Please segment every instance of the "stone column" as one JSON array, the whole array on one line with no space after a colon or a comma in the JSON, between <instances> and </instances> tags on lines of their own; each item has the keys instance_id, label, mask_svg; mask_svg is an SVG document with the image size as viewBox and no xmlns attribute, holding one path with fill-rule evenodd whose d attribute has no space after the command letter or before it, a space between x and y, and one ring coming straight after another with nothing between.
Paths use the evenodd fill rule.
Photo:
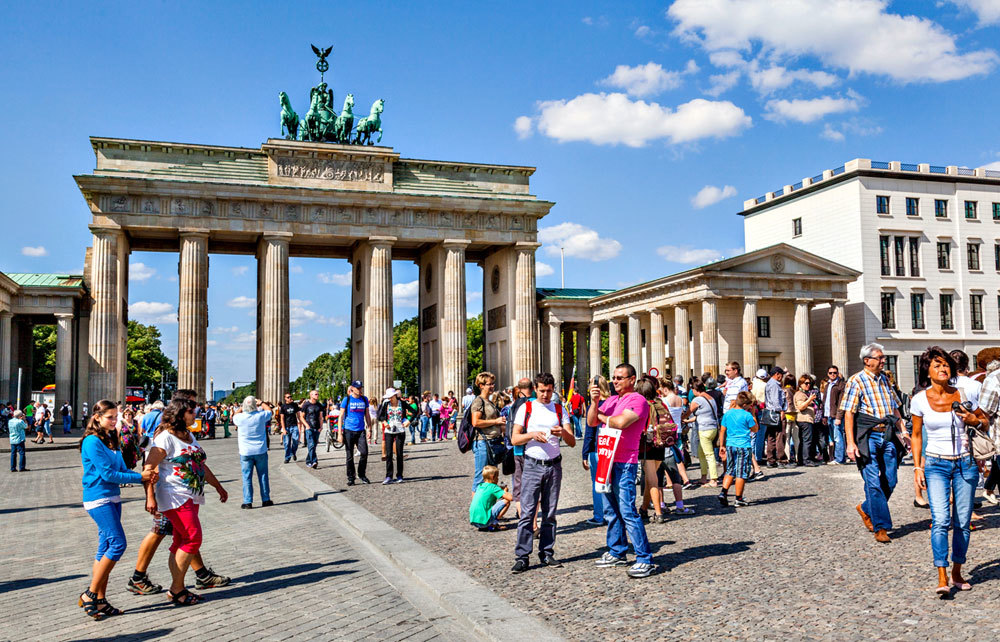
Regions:
<instances>
[{"instance_id":1,"label":"stone column","mask_svg":"<svg viewBox=\"0 0 1000 642\"><path fill-rule=\"evenodd\" d=\"M719 373L718 315L716 299L709 298L702 301L702 345L703 365L705 370L716 377Z\"/></svg>"},{"instance_id":2,"label":"stone column","mask_svg":"<svg viewBox=\"0 0 1000 642\"><path fill-rule=\"evenodd\" d=\"M757 299L745 299L744 304L742 324L743 333L743 356L742 371L745 373L754 373L759 365L759 358L757 328Z\"/></svg>"},{"instance_id":3,"label":"stone column","mask_svg":"<svg viewBox=\"0 0 1000 642\"><path fill-rule=\"evenodd\" d=\"M208 320L207 297L209 271L208 264L208 232L201 230L181 230L180 235L178 325L178 388L195 390L198 400L204 399L206 391L207 332Z\"/></svg>"},{"instance_id":4,"label":"stone column","mask_svg":"<svg viewBox=\"0 0 1000 642\"><path fill-rule=\"evenodd\" d=\"M675 317L674 344L675 348L674 353L674 375L682 375L686 381L690 376L691 363L690 346L689 317L686 305L678 305L674 310Z\"/></svg>"},{"instance_id":5,"label":"stone column","mask_svg":"<svg viewBox=\"0 0 1000 642\"><path fill-rule=\"evenodd\" d=\"M638 372L642 372L642 358L641 351L642 347L641 340L641 322L638 313L633 313L628 315L628 361Z\"/></svg>"},{"instance_id":6,"label":"stone column","mask_svg":"<svg viewBox=\"0 0 1000 642\"><path fill-rule=\"evenodd\" d=\"M288 390L289 376L290 311L288 262L291 233L265 233L258 245L258 367L258 397L271 403L280 403L284 393ZM202 374L201 385L205 385L204 374Z\"/></svg>"},{"instance_id":7,"label":"stone column","mask_svg":"<svg viewBox=\"0 0 1000 642\"><path fill-rule=\"evenodd\" d=\"M522 378L533 378L537 368L537 358L539 347L538 332L538 319L536 305L536 291L535 252L540 243L518 242L515 246L516 261L515 266L515 317L512 326L511 344L513 349L514 363L512 380L516 381Z\"/></svg>"},{"instance_id":8,"label":"stone column","mask_svg":"<svg viewBox=\"0 0 1000 642\"><path fill-rule=\"evenodd\" d=\"M658 371L660 376L665 376L665 342L663 316L662 311L654 309L650 311L650 366Z\"/></svg>"},{"instance_id":9,"label":"stone column","mask_svg":"<svg viewBox=\"0 0 1000 642\"><path fill-rule=\"evenodd\" d=\"M812 373L812 359L810 329L810 312L811 302L807 300L796 300L793 326L795 364L795 373L797 377L807 373Z\"/></svg>"},{"instance_id":10,"label":"stone column","mask_svg":"<svg viewBox=\"0 0 1000 642\"><path fill-rule=\"evenodd\" d=\"M618 365L623 363L622 352L621 326L620 319L616 318L609 319L609 376Z\"/></svg>"},{"instance_id":11,"label":"stone column","mask_svg":"<svg viewBox=\"0 0 1000 642\"><path fill-rule=\"evenodd\" d=\"M466 310L465 249L470 242L465 240L447 240L442 243L445 253L444 287L443 298L444 303L441 319L442 362L444 378L444 386L443 393L452 390L459 399L463 396L468 375ZM389 323L389 348L391 357L392 341L391 334L392 318L390 306ZM390 368L387 386L392 384L393 374Z\"/></svg>"},{"instance_id":12,"label":"stone column","mask_svg":"<svg viewBox=\"0 0 1000 642\"><path fill-rule=\"evenodd\" d=\"M588 377L592 379L595 376L603 374L602 369L602 360L601 329L601 324L597 323L591 323L590 328L589 348L590 360Z\"/></svg>"},{"instance_id":13,"label":"stone column","mask_svg":"<svg viewBox=\"0 0 1000 642\"><path fill-rule=\"evenodd\" d=\"M587 345L588 341L587 334L582 326L578 326L576 330L576 385L578 390L585 390L590 376L588 368L588 350Z\"/></svg>"},{"instance_id":14,"label":"stone column","mask_svg":"<svg viewBox=\"0 0 1000 642\"><path fill-rule=\"evenodd\" d=\"M365 385L369 396L374 397L382 395L386 388L390 387L393 381L392 304L392 247L395 237L370 237L371 253L369 271L370 277L368 299L369 304L365 314ZM465 371L463 366L458 372Z\"/></svg>"},{"instance_id":15,"label":"stone column","mask_svg":"<svg viewBox=\"0 0 1000 642\"><path fill-rule=\"evenodd\" d=\"M56 336L55 389L55 399L53 405L53 417L62 422L62 417L56 413L63 403L70 401L72 393L72 331L73 313L59 313L55 314L57 321Z\"/></svg>"},{"instance_id":16,"label":"stone column","mask_svg":"<svg viewBox=\"0 0 1000 642\"><path fill-rule=\"evenodd\" d=\"M561 323L550 318L548 322L548 340L547 340L549 351L546 370L552 374L555 380L555 388L557 392L561 389L562 376L561 369Z\"/></svg>"},{"instance_id":17,"label":"stone column","mask_svg":"<svg viewBox=\"0 0 1000 642\"><path fill-rule=\"evenodd\" d=\"M0 314L0 401L8 401L13 399L11 387L11 363L12 341L12 313L8 311L2 311Z\"/></svg>"},{"instance_id":18,"label":"stone column","mask_svg":"<svg viewBox=\"0 0 1000 642\"><path fill-rule=\"evenodd\" d=\"M849 369L846 332L846 326L845 303L841 301L836 301L831 304L831 346L832 364L837 366L840 372L847 376Z\"/></svg>"},{"instance_id":19,"label":"stone column","mask_svg":"<svg viewBox=\"0 0 1000 642\"><path fill-rule=\"evenodd\" d=\"M574 344L573 330L570 328L564 328L562 332L562 359L561 370L564 386L563 390L566 390L572 378L574 361Z\"/></svg>"},{"instance_id":20,"label":"stone column","mask_svg":"<svg viewBox=\"0 0 1000 642\"><path fill-rule=\"evenodd\" d=\"M119 230L98 229L93 229L93 247L91 257L91 283L90 291L92 299L88 346L91 365L88 395L91 406L102 399L118 400L125 391L118 388L120 348L119 283L119 246L126 242L123 233Z\"/></svg>"}]
</instances>

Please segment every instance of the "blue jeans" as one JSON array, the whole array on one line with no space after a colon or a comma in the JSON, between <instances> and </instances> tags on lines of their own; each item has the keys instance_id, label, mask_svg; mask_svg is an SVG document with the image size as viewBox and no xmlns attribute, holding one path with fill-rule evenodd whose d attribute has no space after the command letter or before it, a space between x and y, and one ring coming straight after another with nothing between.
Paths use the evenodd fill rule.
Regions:
<instances>
[{"instance_id":1,"label":"blue jeans","mask_svg":"<svg viewBox=\"0 0 1000 642\"><path fill-rule=\"evenodd\" d=\"M320 430L312 428L304 428L307 450L306 465L314 465L318 463L318 458L316 453L316 449L319 438Z\"/></svg>"},{"instance_id":2,"label":"blue jeans","mask_svg":"<svg viewBox=\"0 0 1000 642\"><path fill-rule=\"evenodd\" d=\"M23 471L26 467L25 458L25 442L19 442L21 443L11 444L10 461L10 470L15 472L15 469ZM20 460L16 463L16 458ZM18 463L16 467L14 465Z\"/></svg>"},{"instance_id":3,"label":"blue jeans","mask_svg":"<svg viewBox=\"0 0 1000 642\"><path fill-rule=\"evenodd\" d=\"M614 462L611 471L612 493L607 496L604 505L604 516L608 523L606 540L610 553L616 557L624 559L627 553L629 540L631 540L638 563L652 563L652 557L645 529L636 507L636 486L635 481L639 465Z\"/></svg>"},{"instance_id":4,"label":"blue jeans","mask_svg":"<svg viewBox=\"0 0 1000 642\"><path fill-rule=\"evenodd\" d=\"M898 462L896 448L892 442L885 442L884 433L872 432L868 437L870 459L862 471L866 499L861 508L871 519L875 531L892 529L892 521L888 505L888 501L897 483L897 472Z\"/></svg>"},{"instance_id":5,"label":"blue jeans","mask_svg":"<svg viewBox=\"0 0 1000 642\"><path fill-rule=\"evenodd\" d=\"M573 427L575 437L578 439L581 439L583 435L581 427L581 418L571 414L570 418L572 427Z\"/></svg>"},{"instance_id":6,"label":"blue jeans","mask_svg":"<svg viewBox=\"0 0 1000 642\"><path fill-rule=\"evenodd\" d=\"M834 443L834 460L838 463L843 464L847 462L846 455L846 437L842 421L834 421L830 426L830 430Z\"/></svg>"},{"instance_id":7,"label":"blue jeans","mask_svg":"<svg viewBox=\"0 0 1000 642\"><path fill-rule=\"evenodd\" d=\"M754 448L754 454L756 461L761 462L765 461L766 457L765 453L767 441L766 430L758 429L754 436L753 446Z\"/></svg>"},{"instance_id":8,"label":"blue jeans","mask_svg":"<svg viewBox=\"0 0 1000 642\"><path fill-rule=\"evenodd\" d=\"M437 441L439 435L441 424L441 420L440 416L431 415L430 419L431 433L432 441Z\"/></svg>"},{"instance_id":9,"label":"blue jeans","mask_svg":"<svg viewBox=\"0 0 1000 642\"><path fill-rule=\"evenodd\" d=\"M73 419L71 415L67 415L69 416L64 417L63 424L63 430L64 434L68 434L71 432L73 425Z\"/></svg>"},{"instance_id":10,"label":"blue jeans","mask_svg":"<svg viewBox=\"0 0 1000 642\"><path fill-rule=\"evenodd\" d=\"M952 561L957 564L965 564L970 538L970 524L975 492L979 475L978 469L972 457L968 456L960 460L952 461L938 458L933 455L925 457L924 472L927 488L927 497L932 515L931 542L935 567L948 567L948 530L952 527ZM949 502L953 494L955 503Z\"/></svg>"},{"instance_id":11,"label":"blue jeans","mask_svg":"<svg viewBox=\"0 0 1000 642\"><path fill-rule=\"evenodd\" d=\"M411 441L411 445L416 444L416 436L418 429L416 422L411 421L409 425L409 430Z\"/></svg>"},{"instance_id":12,"label":"blue jeans","mask_svg":"<svg viewBox=\"0 0 1000 642\"><path fill-rule=\"evenodd\" d=\"M99 542L95 560L100 561L103 556L113 561L120 560L127 547L125 534L121 522L121 503L108 503L86 511L97 525L99 530Z\"/></svg>"},{"instance_id":13,"label":"blue jeans","mask_svg":"<svg viewBox=\"0 0 1000 642\"><path fill-rule=\"evenodd\" d=\"M297 431L294 432L289 430L283 437L284 457L285 462L289 461L292 457L296 455L299 443Z\"/></svg>"},{"instance_id":14,"label":"blue jeans","mask_svg":"<svg viewBox=\"0 0 1000 642\"><path fill-rule=\"evenodd\" d=\"M253 500L253 485L252 474L255 468L259 484L262 501L270 501L270 495L268 469L268 455L266 452L256 455L240 455L242 478L243 504L252 504Z\"/></svg>"},{"instance_id":15,"label":"blue jeans","mask_svg":"<svg viewBox=\"0 0 1000 642\"><path fill-rule=\"evenodd\" d=\"M427 435L430 425L430 417L425 415L421 415L420 418L419 432L421 440L425 442Z\"/></svg>"},{"instance_id":16,"label":"blue jeans","mask_svg":"<svg viewBox=\"0 0 1000 642\"><path fill-rule=\"evenodd\" d=\"M588 454L588 462L590 471L593 509L593 520L599 522L605 521L604 514L604 499L605 495L596 491L594 485L596 478L596 472L598 456L596 451Z\"/></svg>"},{"instance_id":17,"label":"blue jeans","mask_svg":"<svg viewBox=\"0 0 1000 642\"><path fill-rule=\"evenodd\" d=\"M483 481L482 473L483 469L487 463L487 450L489 447L484 439L476 439L473 443L474 464L475 468L472 486L473 493Z\"/></svg>"}]
</instances>

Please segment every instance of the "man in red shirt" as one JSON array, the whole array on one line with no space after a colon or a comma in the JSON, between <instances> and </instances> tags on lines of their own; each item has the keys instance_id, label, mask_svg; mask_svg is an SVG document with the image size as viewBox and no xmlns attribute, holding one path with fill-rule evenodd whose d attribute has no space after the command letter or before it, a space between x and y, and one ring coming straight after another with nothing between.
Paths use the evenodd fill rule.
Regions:
<instances>
[{"instance_id":1,"label":"man in red shirt","mask_svg":"<svg viewBox=\"0 0 1000 642\"><path fill-rule=\"evenodd\" d=\"M571 420L576 438L580 439L583 435L581 421L583 416L585 399L578 391L574 389L569 399L569 403L571 410Z\"/></svg>"}]
</instances>

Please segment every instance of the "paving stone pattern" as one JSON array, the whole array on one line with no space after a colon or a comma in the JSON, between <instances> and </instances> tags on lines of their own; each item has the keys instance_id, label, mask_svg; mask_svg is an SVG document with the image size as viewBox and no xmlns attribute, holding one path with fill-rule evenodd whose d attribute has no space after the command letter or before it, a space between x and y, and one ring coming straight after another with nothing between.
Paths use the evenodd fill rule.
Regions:
<instances>
[{"instance_id":1,"label":"paving stone pattern","mask_svg":"<svg viewBox=\"0 0 1000 642\"><path fill-rule=\"evenodd\" d=\"M96 543L96 527L81 506L79 454L66 450L34 455L28 474L0 472L0 601L0 640L143 640L158 639L258 640L307 639L342 640L450 640L467 638L441 610L422 604L417 608L385 576L331 526L329 515L273 468L282 462L276 448L271 454L273 508L258 508L242 511L236 439L207 442L208 461L231 495L224 505L211 488L201 514L206 535L202 551L208 564L234 580L230 586L203 592L208 600L192 608L169 606L164 595L137 597L125 590L141 540L150 527L150 517L144 510L139 487L123 489L123 517L130 548L112 573L108 600L127 614L94 623L76 606L76 599L87 586ZM165 540L150 569L151 579L167 587L169 583ZM194 574L187 575L193 589Z\"/></svg>"},{"instance_id":2,"label":"paving stone pattern","mask_svg":"<svg viewBox=\"0 0 1000 642\"><path fill-rule=\"evenodd\" d=\"M623 568L595 569L593 563L605 549L605 529L583 523L591 516L589 475L580 465L578 449L566 449L555 554L566 566L554 569L534 566L524 574L512 576L515 520L504 520L513 530L489 534L479 533L467 525L473 454L459 454L454 441L407 445L406 484L381 486L384 468L375 445L368 463L371 486L346 487L343 451L321 452L318 477L469 574L525 612L539 617L571 639L815 639L819 640L995 638L1000 627L995 616L1000 605L1000 512L986 503L983 526L973 534L966 570L974 589L945 601L935 597L936 575L931 556L928 511L912 507L912 468L902 467L898 489L891 502L896 527L891 545L878 544L863 527L853 507L864 497L859 474L851 465L776 470L748 486L746 496L754 505L738 509L720 507L712 489L700 489L686 494L697 514L647 526L659 573L644 580L627 579Z\"/></svg>"}]
</instances>

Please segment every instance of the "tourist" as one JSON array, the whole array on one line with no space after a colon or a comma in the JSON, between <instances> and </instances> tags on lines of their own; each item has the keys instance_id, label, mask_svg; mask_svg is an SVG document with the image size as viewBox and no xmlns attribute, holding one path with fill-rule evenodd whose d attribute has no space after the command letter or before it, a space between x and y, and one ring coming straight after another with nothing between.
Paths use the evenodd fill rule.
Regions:
<instances>
[{"instance_id":1,"label":"tourist","mask_svg":"<svg viewBox=\"0 0 1000 642\"><path fill-rule=\"evenodd\" d=\"M134 418L134 412L130 407L126 407L119 415L118 421L119 425L118 429L120 433L119 438L121 456L127 469L131 470L135 468L136 464L142 461L143 457L141 443L141 435L139 427Z\"/></svg>"},{"instance_id":2,"label":"tourist","mask_svg":"<svg viewBox=\"0 0 1000 642\"><path fill-rule=\"evenodd\" d=\"M143 416L139 424L142 432L146 438L147 442L152 440L154 433L160 422L164 408L164 403L160 400L153 402L148 410ZM173 394L177 395L180 390Z\"/></svg>"},{"instance_id":3,"label":"tourist","mask_svg":"<svg viewBox=\"0 0 1000 642\"><path fill-rule=\"evenodd\" d=\"M655 569L644 525L636 508L636 483L640 439L647 426L650 408L646 398L635 391L636 371L630 364L620 364L613 370L612 383L617 394L608 398L599 406L601 392L599 386L592 385L589 390L591 403L587 416L587 426L603 426L622 431L608 477L611 491L605 499L605 517L608 522L606 539L608 550L595 563L597 567L604 568L628 565L626 555L630 541L635 551L635 562L626 573L632 578L648 577Z\"/></svg>"},{"instance_id":4,"label":"tourist","mask_svg":"<svg viewBox=\"0 0 1000 642\"><path fill-rule=\"evenodd\" d=\"M27 425L24 419L24 413L20 410L14 410L7 426L10 445L10 468L11 472L25 472L29 470L26 466L25 446Z\"/></svg>"},{"instance_id":5,"label":"tourist","mask_svg":"<svg viewBox=\"0 0 1000 642\"><path fill-rule=\"evenodd\" d=\"M194 605L204 598L187 590L184 579L193 557L199 554L202 541L202 529L198 514L200 505L205 503L204 486L206 482L217 490L221 502L225 503L229 495L205 462L207 455L188 428L194 422L196 405L191 399L174 397L163 412L162 420L156 431L143 471L159 471L159 482L147 485L146 510L152 514L161 513L169 520L173 533L169 562L172 580L167 596L172 603L181 606Z\"/></svg>"},{"instance_id":6,"label":"tourist","mask_svg":"<svg viewBox=\"0 0 1000 642\"><path fill-rule=\"evenodd\" d=\"M597 438L598 426L591 426L586 422L582 449L583 469L590 471L593 512L593 516L585 522L591 525L600 526L607 524L605 518L604 495L596 490L596 477L598 457L597 452ZM609 396L609 384L603 376L594 377L594 383L600 390L597 403L598 410ZM668 382L672 389L672 382ZM661 379L661 383L665 380Z\"/></svg>"},{"instance_id":7,"label":"tourist","mask_svg":"<svg viewBox=\"0 0 1000 642\"><path fill-rule=\"evenodd\" d=\"M761 411L765 408L766 402L765 392L766 390L766 383L769 378L768 370L764 368L759 368L750 383L750 391L754 398L756 411L754 414L759 420L761 416ZM763 463L766 459L767 432L760 423L762 429L755 434L754 439L754 449L755 461Z\"/></svg>"},{"instance_id":8,"label":"tourist","mask_svg":"<svg viewBox=\"0 0 1000 642\"><path fill-rule=\"evenodd\" d=\"M319 402L319 390L311 390L307 401L301 404L299 412L299 418L304 430L307 449L306 466L314 469L318 468L318 459L316 450L323 425L326 420L325 405Z\"/></svg>"},{"instance_id":9,"label":"tourist","mask_svg":"<svg viewBox=\"0 0 1000 642\"><path fill-rule=\"evenodd\" d=\"M684 385L684 378L681 374L674 377L674 382L675 392L682 397L686 397L687 391Z\"/></svg>"},{"instance_id":10,"label":"tourist","mask_svg":"<svg viewBox=\"0 0 1000 642\"><path fill-rule=\"evenodd\" d=\"M450 398L446 398L442 403L440 410L440 428L438 438L441 440L448 440L448 433L454 408Z\"/></svg>"},{"instance_id":11,"label":"tourist","mask_svg":"<svg viewBox=\"0 0 1000 642\"><path fill-rule=\"evenodd\" d=\"M1000 452L1000 361L994 360L986 365L986 375L983 380L979 398L980 408L990 420L990 429L999 454ZM997 489L1000 484L1000 455L995 455L992 460L990 471L984 485L984 499L995 505L1000 504L1000 498L997 494Z\"/></svg>"},{"instance_id":12,"label":"tourist","mask_svg":"<svg viewBox=\"0 0 1000 642\"><path fill-rule=\"evenodd\" d=\"M575 437L570 427L568 416L561 405L553 401L555 381L551 373L539 373L535 378L536 400L523 403L516 413L511 443L524 446L524 458L521 486L522 508L518 525L515 551L516 561L511 572L519 573L529 569L529 559L533 544L533 524L537 511L541 509L541 521L539 539L539 560L543 566L562 566L554 557L554 546L556 530L556 514L562 476L560 442L564 441L571 447L575 445Z\"/></svg>"},{"instance_id":13,"label":"tourist","mask_svg":"<svg viewBox=\"0 0 1000 642\"><path fill-rule=\"evenodd\" d=\"M714 449L714 443L718 435L718 428L719 412L715 401L707 392L705 383L697 379L692 385L695 395L688 407L683 409L682 418L694 416L696 422L695 428L699 445L699 456L700 478L697 483L717 488L718 472Z\"/></svg>"},{"instance_id":14,"label":"tourist","mask_svg":"<svg viewBox=\"0 0 1000 642\"><path fill-rule=\"evenodd\" d=\"M579 391L573 388L568 400L571 412L571 419L576 438L579 439L583 437L583 418L585 411L585 398L581 395Z\"/></svg>"},{"instance_id":15,"label":"tourist","mask_svg":"<svg viewBox=\"0 0 1000 642\"><path fill-rule=\"evenodd\" d=\"M810 387L807 394L815 399L812 403L813 413L812 445L810 449L810 459L817 464L825 464L829 459L829 449L830 437L826 426L823 422L823 399L815 376L809 373Z\"/></svg>"},{"instance_id":16,"label":"tourist","mask_svg":"<svg viewBox=\"0 0 1000 642\"><path fill-rule=\"evenodd\" d=\"M722 485L722 489L718 497L720 504L725 507L730 505L728 497L730 487L735 483L735 497L732 505L738 507L748 506L749 502L744 500L744 489L746 481L751 478L753 451L753 435L758 429L758 424L752 412L755 402L754 397L747 391L741 391L733 401L733 405L722 417L719 439L720 458L726 463L726 470Z\"/></svg>"},{"instance_id":17,"label":"tourist","mask_svg":"<svg viewBox=\"0 0 1000 642\"><path fill-rule=\"evenodd\" d=\"M840 403L845 387L845 381L840 375L837 365L832 365L828 368L827 377L823 382L821 389L823 400L823 417L833 443L831 464L846 464L846 442L844 434L843 413L840 409Z\"/></svg>"},{"instance_id":18,"label":"tourist","mask_svg":"<svg viewBox=\"0 0 1000 642\"><path fill-rule=\"evenodd\" d=\"M218 417L218 413L214 405L210 404L206 404L206 406L203 418L206 428L206 432L209 439L216 439L216 422Z\"/></svg>"},{"instance_id":19,"label":"tourist","mask_svg":"<svg viewBox=\"0 0 1000 642\"><path fill-rule=\"evenodd\" d=\"M899 410L899 402L882 370L886 360L883 347L875 342L861 347L860 356L864 364L864 369L848 378L840 407L843 412L848 456L855 459L864 481L865 501L855 507L865 526L874 535L877 542L884 543L891 542L887 531L893 527L888 501L897 482L897 468L906 450L899 437L908 438Z\"/></svg>"},{"instance_id":20,"label":"tourist","mask_svg":"<svg viewBox=\"0 0 1000 642\"><path fill-rule=\"evenodd\" d=\"M784 428L786 445L788 453L789 464L794 467L801 465L796 452L800 441L799 430L796 421L797 413L794 409L794 400L796 381L793 375L782 369L782 388L785 405L784 410Z\"/></svg>"},{"instance_id":21,"label":"tourist","mask_svg":"<svg viewBox=\"0 0 1000 642\"><path fill-rule=\"evenodd\" d=\"M72 407L68 401L65 401L60 409L60 413L62 420L63 434L66 435L70 434L74 426L73 425Z\"/></svg>"},{"instance_id":22,"label":"tourist","mask_svg":"<svg viewBox=\"0 0 1000 642\"><path fill-rule=\"evenodd\" d=\"M227 404L223 404L220 409L219 414L220 419L223 425L224 434L224 438L228 438L231 436L230 429L230 424L232 417L232 407Z\"/></svg>"},{"instance_id":23,"label":"tourist","mask_svg":"<svg viewBox=\"0 0 1000 642\"><path fill-rule=\"evenodd\" d=\"M524 445L514 444L512 440L514 420L520 407L529 400L535 399L534 386L532 380L528 378L521 378L514 389L515 397L508 416L506 430L507 440L511 443L514 453L514 461L515 467L511 482L511 487L515 510L515 516L520 518L521 509L520 504L520 494L524 460ZM533 521L532 530L536 531L536 525Z\"/></svg>"},{"instance_id":24,"label":"tourist","mask_svg":"<svg viewBox=\"0 0 1000 642\"><path fill-rule=\"evenodd\" d=\"M415 414L411 411L410 406L402 401L399 391L391 387L384 392L382 403L379 408L377 418L383 429L383 445L385 452L386 471L383 484L398 483L403 483L403 465L404 457L403 452L406 429L415 419ZM395 459L395 479L393 475L393 463Z\"/></svg>"},{"instance_id":25,"label":"tourist","mask_svg":"<svg viewBox=\"0 0 1000 642\"><path fill-rule=\"evenodd\" d=\"M237 434L242 476L242 500L241 509L252 509L254 491L253 486L253 475L256 471L263 507L273 506L273 502L270 497L267 438L267 424L273 415L273 407L269 403L261 401L250 395L243 400L240 410L233 418Z\"/></svg>"},{"instance_id":26,"label":"tourist","mask_svg":"<svg viewBox=\"0 0 1000 642\"><path fill-rule=\"evenodd\" d=\"M635 390L647 399L650 409L648 428L644 433L647 443L651 440L654 445L663 444L664 456L655 469L657 490L659 491L661 509L667 508L663 498L668 479L674 496L673 515L688 515L695 511L684 505L682 488L694 489L698 486L687 478L683 460L683 455L678 445L678 427L668 409L658 396L658 380L650 375L645 375L636 382ZM647 500L652 501L652 486L644 494L644 507Z\"/></svg>"},{"instance_id":27,"label":"tourist","mask_svg":"<svg viewBox=\"0 0 1000 642\"><path fill-rule=\"evenodd\" d=\"M82 404L81 417L83 424L85 425L89 417L89 413L88 402L84 401Z\"/></svg>"},{"instance_id":28,"label":"tourist","mask_svg":"<svg viewBox=\"0 0 1000 642\"><path fill-rule=\"evenodd\" d=\"M299 442L299 422L300 408L298 403L294 401L291 393L284 393L284 403L280 405L278 416L284 450L284 463L289 463L289 461L297 461L296 455Z\"/></svg>"},{"instance_id":29,"label":"tourist","mask_svg":"<svg viewBox=\"0 0 1000 642\"><path fill-rule=\"evenodd\" d=\"M659 473L665 459L666 449L667 433L671 433L675 440L678 428L667 409L656 396L656 384L647 382L644 378L636 382L635 391L647 399L647 403L651 404L653 399L659 406L660 413L652 405L647 411L647 421L640 434L638 460L641 469L638 473L643 483L643 499L639 512L643 522L661 523L665 521L663 514L663 491L661 487L666 485L659 482ZM670 482L679 481L679 476L674 465ZM647 510L651 503L654 512L651 518ZM677 479L672 479L675 474Z\"/></svg>"},{"instance_id":30,"label":"tourist","mask_svg":"<svg viewBox=\"0 0 1000 642\"><path fill-rule=\"evenodd\" d=\"M366 439L366 429L372 429L372 418L368 410L370 404L367 398L362 395L362 384L361 380L354 380L348 390L348 395L342 400L341 405L339 423L341 427L341 441L345 446L347 485L354 486L356 477L364 484L371 483L365 475L367 466L368 446ZM354 451L357 447L359 457L357 471L355 472Z\"/></svg>"},{"instance_id":31,"label":"tourist","mask_svg":"<svg viewBox=\"0 0 1000 642\"><path fill-rule=\"evenodd\" d=\"M442 402L439 394L435 393L432 399L428 401L428 407L430 419L430 430L432 442L437 441L438 435L440 431Z\"/></svg>"},{"instance_id":32,"label":"tourist","mask_svg":"<svg viewBox=\"0 0 1000 642\"><path fill-rule=\"evenodd\" d=\"M483 470L486 465L501 466L507 448L504 438L504 429L507 423L496 404L491 400L496 384L495 374L488 372L480 372L475 378L475 385L481 392L471 403L467 411L471 413L471 423L475 430L475 438L472 448L474 456L474 473L472 485L472 491L474 494L483 480Z\"/></svg>"},{"instance_id":33,"label":"tourist","mask_svg":"<svg viewBox=\"0 0 1000 642\"><path fill-rule=\"evenodd\" d=\"M503 518L509 508L513 496L503 486L498 485L499 469L495 466L489 465L484 467L482 474L483 481L474 493L470 503L469 514L470 524L475 527L481 532L490 532L503 529L499 526L499 520Z\"/></svg>"},{"instance_id":34,"label":"tourist","mask_svg":"<svg viewBox=\"0 0 1000 642\"><path fill-rule=\"evenodd\" d=\"M961 575L970 539L972 510L979 472L971 451L965 426L974 428L987 425L988 420L983 410L969 410L963 404L967 399L963 390L951 384L953 374L962 370L954 358L955 352L947 353L939 346L931 346L920 356L918 368L918 385L924 388L911 399L913 455L918 486L926 489L932 517L931 544L934 564L938 572L937 594L950 595L948 575L948 530L953 529L953 539L951 580L958 591L972 589Z\"/></svg>"},{"instance_id":35,"label":"tourist","mask_svg":"<svg viewBox=\"0 0 1000 642\"><path fill-rule=\"evenodd\" d=\"M769 371L764 393L764 407L761 413L759 424L763 427L766 437L765 457L767 462L767 466L771 468L788 466L788 459L786 452L786 438L783 422L784 409L786 405L785 394L780 382L783 377L783 371L780 367L774 366Z\"/></svg>"},{"instance_id":36,"label":"tourist","mask_svg":"<svg viewBox=\"0 0 1000 642\"><path fill-rule=\"evenodd\" d=\"M90 617L100 621L103 617L120 615L124 612L113 607L106 601L106 591L110 573L126 549L126 539L121 520L120 485L135 483L155 484L159 476L156 470L145 470L140 474L126 469L119 450L116 403L106 400L95 403L94 412L85 429L80 445L82 467L83 507L98 526L99 534L98 548L93 565L90 587L80 596L78 603Z\"/></svg>"},{"instance_id":37,"label":"tourist","mask_svg":"<svg viewBox=\"0 0 1000 642\"><path fill-rule=\"evenodd\" d=\"M465 394L462 398L461 402L462 414L464 415L468 410L474 400L475 400L476 396L474 393L472 386L466 388Z\"/></svg>"},{"instance_id":38,"label":"tourist","mask_svg":"<svg viewBox=\"0 0 1000 642\"><path fill-rule=\"evenodd\" d=\"M969 358L968 354L961 350L951 350L950 355L955 362L957 368L954 372L955 384L958 388L962 389L965 394L967 400L972 403L974 409L979 407L979 398L981 393L982 383L970 377L969 376Z\"/></svg>"},{"instance_id":39,"label":"tourist","mask_svg":"<svg viewBox=\"0 0 1000 642\"><path fill-rule=\"evenodd\" d=\"M723 410L724 414L731 408L739 393L749 391L749 387L746 380L742 377L740 363L733 361L726 364L725 369L725 382L723 386L724 397Z\"/></svg>"},{"instance_id":40,"label":"tourist","mask_svg":"<svg viewBox=\"0 0 1000 642\"><path fill-rule=\"evenodd\" d=\"M28 401L23 410L25 417L25 421L29 428L35 430L35 437L32 441L37 444L44 443L44 431L40 426L36 424L36 407L32 401Z\"/></svg>"},{"instance_id":41,"label":"tourist","mask_svg":"<svg viewBox=\"0 0 1000 642\"><path fill-rule=\"evenodd\" d=\"M813 383L810 375L801 375L798 381L798 389L793 398L793 402L796 413L796 420L801 440L798 444L798 460L805 466L815 466L817 462L811 457L814 443L813 428L814 424L816 395L812 391Z\"/></svg>"},{"instance_id":42,"label":"tourist","mask_svg":"<svg viewBox=\"0 0 1000 642\"><path fill-rule=\"evenodd\" d=\"M430 402L432 398L430 391L423 391L420 404L420 424L419 428L421 443L426 442L426 438L431 426L431 419Z\"/></svg>"}]
</instances>

